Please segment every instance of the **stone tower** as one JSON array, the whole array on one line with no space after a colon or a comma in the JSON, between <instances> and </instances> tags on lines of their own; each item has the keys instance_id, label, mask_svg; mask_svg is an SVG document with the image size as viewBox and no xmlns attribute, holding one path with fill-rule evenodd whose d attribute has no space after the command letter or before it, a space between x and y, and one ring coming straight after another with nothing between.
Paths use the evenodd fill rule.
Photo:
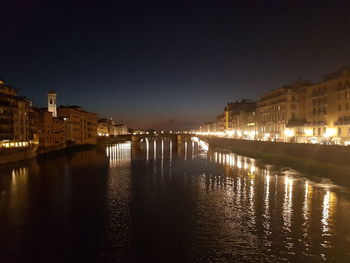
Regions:
<instances>
[{"instance_id":1,"label":"stone tower","mask_svg":"<svg viewBox=\"0 0 350 263\"><path fill-rule=\"evenodd\" d=\"M57 113L56 98L57 95L55 91L50 91L52 90L48 91L47 96L48 94L48 111L51 112L52 112L53 117L57 117Z\"/></svg>"}]
</instances>

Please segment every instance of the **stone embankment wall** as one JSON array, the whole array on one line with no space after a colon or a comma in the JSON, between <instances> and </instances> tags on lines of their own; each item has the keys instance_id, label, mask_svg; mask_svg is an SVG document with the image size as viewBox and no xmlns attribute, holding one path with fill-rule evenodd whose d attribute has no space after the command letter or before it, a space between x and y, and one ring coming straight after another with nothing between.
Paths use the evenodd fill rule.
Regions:
<instances>
[{"instance_id":1,"label":"stone embankment wall","mask_svg":"<svg viewBox=\"0 0 350 263\"><path fill-rule=\"evenodd\" d=\"M0 149L0 164L2 164L19 161L35 158L36 156L36 154L35 147L27 147L23 148L6 148Z\"/></svg>"},{"instance_id":2,"label":"stone embankment wall","mask_svg":"<svg viewBox=\"0 0 350 263\"><path fill-rule=\"evenodd\" d=\"M309 144L302 144L275 142L253 141L203 136L202 139L208 142L211 147L218 147L229 150L238 154L263 160L265 162L273 164L288 166L295 169L316 175L329 178L338 183L350 186L350 146L325 145Z\"/></svg>"}]
</instances>

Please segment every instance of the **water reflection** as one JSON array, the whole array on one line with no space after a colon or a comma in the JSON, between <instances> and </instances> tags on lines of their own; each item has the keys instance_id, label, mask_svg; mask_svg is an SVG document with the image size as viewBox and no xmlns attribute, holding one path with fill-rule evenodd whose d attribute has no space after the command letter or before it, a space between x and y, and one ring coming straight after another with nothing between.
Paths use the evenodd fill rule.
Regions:
<instances>
[{"instance_id":1,"label":"water reflection","mask_svg":"<svg viewBox=\"0 0 350 263\"><path fill-rule=\"evenodd\" d=\"M350 246L350 198L345 189L337 188L330 184L318 184L287 168L278 168L264 164L258 161L223 150L213 150L204 142L196 138L177 141L159 137L144 139L140 144L122 143L108 146L103 152L78 153L72 156L2 171L0 178L0 241L10 241L6 250L16 242L22 247L32 243L33 239L25 240L25 233L30 233L34 227L38 236L50 231L52 246L66 251L69 246L99 247L86 253L94 255L96 261L130 261L130 255L139 255L141 260L154 259L169 260L169 256L177 262L191 261L196 262L297 262L301 260L308 262L348 262L350 258L348 250ZM26 254L20 250L18 254Z\"/></svg>"},{"instance_id":2,"label":"water reflection","mask_svg":"<svg viewBox=\"0 0 350 263\"><path fill-rule=\"evenodd\" d=\"M260 228L259 223L263 231L262 236L264 240L263 244L268 251L279 249L279 254L284 251L282 258L292 260L296 259L297 255L302 256L319 257L319 260L325 261L332 261L334 258L334 250L335 245L334 240L336 231L334 221L334 214L336 213L337 193L333 190L334 186L330 184L318 184L308 180L301 180L295 176L295 172L287 169L283 170L277 170L273 167L261 164L264 167L257 167L256 160L223 151L211 151L204 146L202 149L208 151L209 161L228 167L233 170L225 170L225 176L232 176L236 178L231 180L232 186L228 191L234 191L231 195L235 197L235 204L237 207L246 206L246 210L249 220L247 221L249 228L253 231ZM260 202L255 197L260 190L260 183L263 183L262 209L260 210L259 206ZM313 195L315 189L322 194L322 200L316 200ZM349 233L350 227L343 225L343 231ZM317 242L323 249L321 253L317 252ZM317 216L322 224L317 228ZM320 206L322 209L322 213L318 215L317 210ZM303 194L301 206L299 205L301 192ZM349 209L343 212L350 215ZM279 217L282 224L279 228ZM321 238L320 240L318 234L321 231ZM280 211L280 218L276 211ZM346 222L350 223L350 216ZM271 196L271 189L274 193L275 194ZM273 189L270 188L273 181ZM349 245L349 237L346 244ZM300 244L304 244L302 250ZM261 215L256 211L261 211ZM270 175L274 172L274 176Z\"/></svg>"},{"instance_id":3,"label":"water reflection","mask_svg":"<svg viewBox=\"0 0 350 263\"><path fill-rule=\"evenodd\" d=\"M111 167L115 167L121 164L125 163L130 162L131 158L131 144L130 142L127 142L118 144L114 145L108 146L106 148L106 154L109 159L109 163Z\"/></svg>"}]
</instances>

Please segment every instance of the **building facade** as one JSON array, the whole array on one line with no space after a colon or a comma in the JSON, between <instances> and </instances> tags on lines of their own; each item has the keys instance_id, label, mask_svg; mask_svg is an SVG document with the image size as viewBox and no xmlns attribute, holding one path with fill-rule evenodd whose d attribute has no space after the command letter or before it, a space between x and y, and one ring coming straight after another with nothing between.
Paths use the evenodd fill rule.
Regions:
<instances>
[{"instance_id":1,"label":"building facade","mask_svg":"<svg viewBox=\"0 0 350 263\"><path fill-rule=\"evenodd\" d=\"M4 146L7 147L11 146L12 147L26 146L32 142L33 136L33 128L30 117L32 113L32 102L24 97L18 95L18 91L14 88L6 85L3 81L0 80L0 143L1 143L0 147Z\"/></svg>"},{"instance_id":2,"label":"building facade","mask_svg":"<svg viewBox=\"0 0 350 263\"><path fill-rule=\"evenodd\" d=\"M350 68L344 68L332 73L324 76L322 80L307 87L305 110L306 120L304 126L305 133L304 136L306 141L322 143L342 143L350 141Z\"/></svg>"},{"instance_id":3,"label":"building facade","mask_svg":"<svg viewBox=\"0 0 350 263\"><path fill-rule=\"evenodd\" d=\"M237 138L253 139L257 136L256 117L256 102L245 99L244 100L228 103L225 109L225 121L226 123L225 128L225 132L230 136Z\"/></svg>"},{"instance_id":4,"label":"building facade","mask_svg":"<svg viewBox=\"0 0 350 263\"><path fill-rule=\"evenodd\" d=\"M305 122L305 102L306 90L309 84L307 81L298 81L266 93L261 96L257 103L258 127L259 138L264 140L285 141L289 140L291 141L295 140L294 131L303 126Z\"/></svg>"},{"instance_id":5,"label":"building facade","mask_svg":"<svg viewBox=\"0 0 350 263\"><path fill-rule=\"evenodd\" d=\"M114 127L114 135L124 135L128 134L128 129L126 125L124 124L115 124Z\"/></svg>"},{"instance_id":6,"label":"building facade","mask_svg":"<svg viewBox=\"0 0 350 263\"><path fill-rule=\"evenodd\" d=\"M97 115L93 113L88 112L84 110L78 106L60 106L57 110L58 117L62 118L64 122L65 137L66 143L71 144L96 144L97 130Z\"/></svg>"},{"instance_id":7,"label":"building facade","mask_svg":"<svg viewBox=\"0 0 350 263\"><path fill-rule=\"evenodd\" d=\"M52 112L48 111L48 109L39 109L37 108L33 110L34 137L34 141L39 145L38 151L40 152L44 149L61 149L65 147L64 121L60 118L54 117Z\"/></svg>"},{"instance_id":8,"label":"building facade","mask_svg":"<svg viewBox=\"0 0 350 263\"><path fill-rule=\"evenodd\" d=\"M99 118L97 122L97 132L98 136L109 136L110 134L110 127L109 120L105 118Z\"/></svg>"},{"instance_id":9,"label":"building facade","mask_svg":"<svg viewBox=\"0 0 350 263\"><path fill-rule=\"evenodd\" d=\"M124 124L116 124L114 120L111 117L110 119L104 118L100 118L99 120L98 118L97 130L98 136L123 135L128 134L128 129L126 125Z\"/></svg>"}]
</instances>

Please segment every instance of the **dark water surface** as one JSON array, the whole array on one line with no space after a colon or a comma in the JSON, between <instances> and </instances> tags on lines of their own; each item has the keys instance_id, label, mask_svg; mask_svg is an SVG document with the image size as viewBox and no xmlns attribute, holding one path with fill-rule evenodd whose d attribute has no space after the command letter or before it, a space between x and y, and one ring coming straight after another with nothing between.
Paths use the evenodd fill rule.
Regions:
<instances>
[{"instance_id":1,"label":"dark water surface","mask_svg":"<svg viewBox=\"0 0 350 263\"><path fill-rule=\"evenodd\" d=\"M139 144L123 143L111 146L103 150L93 150L60 157L48 158L11 168L2 167L0 171L0 262L303 262L350 262L350 195L348 190L329 183L307 179L292 170L277 168L260 163L255 160L230 153L208 151L205 143L191 140L177 144L165 139L145 141Z\"/></svg>"}]
</instances>

